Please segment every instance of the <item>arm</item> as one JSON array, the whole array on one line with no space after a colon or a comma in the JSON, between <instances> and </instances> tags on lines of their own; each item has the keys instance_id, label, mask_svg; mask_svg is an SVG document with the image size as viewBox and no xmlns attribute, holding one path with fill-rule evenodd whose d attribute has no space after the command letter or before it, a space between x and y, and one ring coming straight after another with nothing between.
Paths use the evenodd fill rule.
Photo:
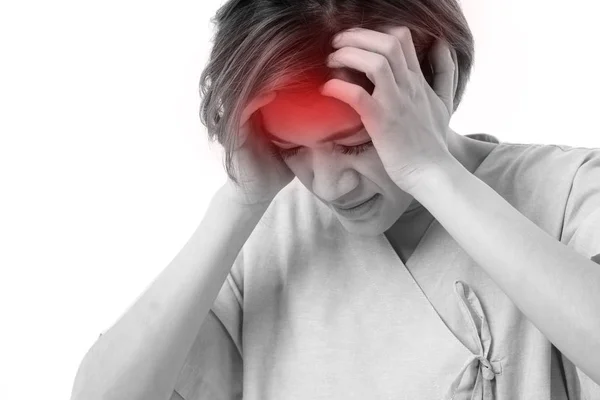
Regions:
<instances>
[{"instance_id":1,"label":"arm","mask_svg":"<svg viewBox=\"0 0 600 400\"><path fill-rule=\"evenodd\" d=\"M430 211L464 250L481 266L523 313L556 347L595 382L600 383L600 357L590 356L600 353L600 274L600 266L549 235L510 205L505 199L467 170L457 160L448 162L444 167L429 172L411 194Z\"/></svg>"},{"instance_id":2,"label":"arm","mask_svg":"<svg viewBox=\"0 0 600 400\"><path fill-rule=\"evenodd\" d=\"M227 187L223 186L214 196L200 225L183 248L130 309L118 320L114 326L101 336L84 357L76 376L71 400L87 399L162 400L169 399L172 394L177 378L202 324L217 296L239 252L269 205L243 206L235 202Z\"/></svg>"}]
</instances>

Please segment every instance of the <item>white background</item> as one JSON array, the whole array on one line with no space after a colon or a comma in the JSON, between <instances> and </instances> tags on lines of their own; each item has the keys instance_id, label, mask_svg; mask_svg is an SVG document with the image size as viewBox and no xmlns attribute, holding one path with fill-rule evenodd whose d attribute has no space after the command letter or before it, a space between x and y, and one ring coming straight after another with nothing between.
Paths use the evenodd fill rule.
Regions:
<instances>
[{"instance_id":1,"label":"white background","mask_svg":"<svg viewBox=\"0 0 600 400\"><path fill-rule=\"evenodd\" d=\"M12 0L0 5L0 302L2 321L0 332L0 399L27 398L68 399L80 360L101 333L111 326L181 249L200 222L214 192L225 180L220 148L207 145L206 133L198 119L198 81L210 47L211 27L209 21L220 2L202 0L170 2L119 0L106 0L101 2ZM505 142L559 144L581 147L600 147L598 100L600 85L596 2L573 0L569 2L542 0L463 0L463 8L476 40L476 64L463 102L450 124L460 134L487 132Z\"/></svg>"}]
</instances>

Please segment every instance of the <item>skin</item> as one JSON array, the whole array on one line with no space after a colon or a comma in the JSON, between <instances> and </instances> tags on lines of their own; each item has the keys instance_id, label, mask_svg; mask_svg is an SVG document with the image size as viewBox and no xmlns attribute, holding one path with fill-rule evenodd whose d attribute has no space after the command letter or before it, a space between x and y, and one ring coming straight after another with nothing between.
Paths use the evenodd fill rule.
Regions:
<instances>
[{"instance_id":1,"label":"skin","mask_svg":"<svg viewBox=\"0 0 600 400\"><path fill-rule=\"evenodd\" d=\"M334 98L317 94L310 98L279 92L277 99L260 109L262 123L266 131L292 144L271 140L275 146L282 149L300 148L297 153L283 160L304 186L334 213L347 231L355 235L374 236L385 233L395 247L402 248L405 253L409 253L419 240L433 216L409 194L400 189L390 178L386 172L375 148L371 145L359 154L342 154L340 146L356 146L371 141L370 136L364 128L353 135L331 142L318 143L319 141L340 130L360 126L361 122L360 116L347 104ZM471 174L489 153L496 144L478 141L461 135L449 128L448 135L448 150ZM383 196L366 218L348 219L338 213L330 203L353 204L367 199L379 192Z\"/></svg>"}]
</instances>

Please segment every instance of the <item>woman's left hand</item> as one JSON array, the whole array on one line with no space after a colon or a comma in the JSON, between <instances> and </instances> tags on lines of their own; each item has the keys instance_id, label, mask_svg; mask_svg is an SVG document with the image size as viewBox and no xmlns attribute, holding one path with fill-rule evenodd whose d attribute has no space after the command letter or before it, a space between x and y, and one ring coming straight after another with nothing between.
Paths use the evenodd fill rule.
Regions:
<instances>
[{"instance_id":1,"label":"woman's left hand","mask_svg":"<svg viewBox=\"0 0 600 400\"><path fill-rule=\"evenodd\" d=\"M360 86L338 79L330 79L321 89L322 95L334 97L348 104L359 114L388 175L405 192L410 193L422 177L433 169L443 167L444 163L454 158L447 148L447 136L450 118L454 111L453 106L455 78L455 67L450 47L439 39L433 46L429 57L434 73L433 91L427 82L421 70L409 28L401 26L384 29L385 33L356 27L337 34L332 45L338 49L329 56L327 65L332 68L348 67L365 73L375 86L372 96Z\"/></svg>"}]
</instances>

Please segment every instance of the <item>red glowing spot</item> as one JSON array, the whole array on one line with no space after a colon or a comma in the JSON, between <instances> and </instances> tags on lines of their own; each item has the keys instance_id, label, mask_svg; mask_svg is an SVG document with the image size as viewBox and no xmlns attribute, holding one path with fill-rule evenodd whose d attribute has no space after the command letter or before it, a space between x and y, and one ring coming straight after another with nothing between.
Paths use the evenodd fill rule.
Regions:
<instances>
[{"instance_id":1,"label":"red glowing spot","mask_svg":"<svg viewBox=\"0 0 600 400\"><path fill-rule=\"evenodd\" d=\"M351 131L357 132L357 127L362 124L360 117L350 105L330 96L324 96L316 91L292 92L277 92L277 98L261 109L265 131L271 132L279 138L281 143L321 143L325 140L331 140L332 133L340 131L347 134Z\"/></svg>"}]
</instances>

